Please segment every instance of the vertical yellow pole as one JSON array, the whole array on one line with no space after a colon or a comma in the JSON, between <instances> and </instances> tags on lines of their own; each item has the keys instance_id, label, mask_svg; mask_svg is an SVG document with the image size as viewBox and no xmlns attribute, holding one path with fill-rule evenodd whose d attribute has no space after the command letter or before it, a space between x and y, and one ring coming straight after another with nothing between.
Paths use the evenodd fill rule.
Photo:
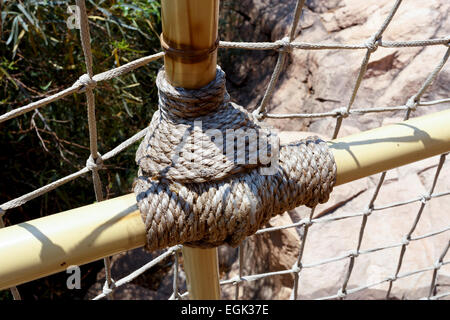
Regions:
<instances>
[{"instance_id":1,"label":"vertical yellow pole","mask_svg":"<svg viewBox=\"0 0 450 320\"><path fill-rule=\"evenodd\" d=\"M173 86L193 89L203 87L216 77L219 0L162 0L162 22L163 34L161 38L161 43L165 51L164 64L168 80ZM220 291L218 269L218 257L217 248L207 249L192 248L183 246L183 257L190 299L220 299Z\"/></svg>"},{"instance_id":2,"label":"vertical yellow pole","mask_svg":"<svg viewBox=\"0 0 450 320\"><path fill-rule=\"evenodd\" d=\"M203 87L215 78L216 74L218 29L219 0L162 0L162 20L163 34L161 43L166 52L164 60L166 74L170 83L175 86L192 89Z\"/></svg>"}]
</instances>

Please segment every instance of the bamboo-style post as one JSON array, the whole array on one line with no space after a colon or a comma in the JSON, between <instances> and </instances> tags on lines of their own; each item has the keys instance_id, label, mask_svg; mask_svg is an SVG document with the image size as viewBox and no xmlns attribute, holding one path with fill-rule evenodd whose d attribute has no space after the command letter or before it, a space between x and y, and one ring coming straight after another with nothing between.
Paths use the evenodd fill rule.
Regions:
<instances>
[{"instance_id":1,"label":"bamboo-style post","mask_svg":"<svg viewBox=\"0 0 450 320\"><path fill-rule=\"evenodd\" d=\"M52 274L63 271L70 265L80 265L144 245L146 241L145 227L136 204L136 197L133 193L127 195L81 207L0 229L0 290L34 280ZM329 145L337 165L337 185L374 174L450 151L450 131L448 127L450 120L450 109L387 126L330 141ZM185 263L190 283L196 286L190 288L196 298L218 296L217 273L209 272L216 269L216 250L201 250L185 248ZM290 131L289 135L280 134L281 144L303 138L304 134ZM190 270L202 273L202 277L191 276ZM201 288L212 291L212 294L202 292ZM208 276L204 269L209 271ZM121 284L119 279L116 284Z\"/></svg>"},{"instance_id":2,"label":"bamboo-style post","mask_svg":"<svg viewBox=\"0 0 450 320\"><path fill-rule=\"evenodd\" d=\"M161 37L161 44L165 52L164 62L166 74L170 83L175 86L191 89L201 88L216 78L218 35L218 24L219 0L162 0L162 25L163 33ZM184 246L183 251L184 266L186 274L190 299L220 299L220 291L218 269L218 257L217 248L207 249L201 249Z\"/></svg>"},{"instance_id":3,"label":"bamboo-style post","mask_svg":"<svg viewBox=\"0 0 450 320\"><path fill-rule=\"evenodd\" d=\"M164 65L169 82L174 86L192 89L196 89L204 86L214 79L216 75L217 54L218 40L218 24L219 0L162 0L162 21L163 35L161 38L161 43L165 52Z\"/></svg>"}]
</instances>

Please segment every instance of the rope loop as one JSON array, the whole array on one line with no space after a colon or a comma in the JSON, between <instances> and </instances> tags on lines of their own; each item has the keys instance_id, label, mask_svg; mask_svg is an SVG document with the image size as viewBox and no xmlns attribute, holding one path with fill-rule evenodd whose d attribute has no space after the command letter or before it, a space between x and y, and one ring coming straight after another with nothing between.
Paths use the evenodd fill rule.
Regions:
<instances>
[{"instance_id":1,"label":"rope loop","mask_svg":"<svg viewBox=\"0 0 450 320\"><path fill-rule=\"evenodd\" d=\"M278 49L280 51L290 53L293 51L293 47L289 38L290 37L285 37L281 39L274 42L279 46Z\"/></svg>"},{"instance_id":2,"label":"rope loop","mask_svg":"<svg viewBox=\"0 0 450 320\"><path fill-rule=\"evenodd\" d=\"M83 74L76 82L75 85L79 85L83 86L79 89L79 92L85 92L87 88L91 90L95 88L97 84L97 81L96 81L87 74Z\"/></svg>"},{"instance_id":3,"label":"rope loop","mask_svg":"<svg viewBox=\"0 0 450 320\"><path fill-rule=\"evenodd\" d=\"M97 152L97 156L95 160L93 159L92 154L89 157L86 162L86 166L90 171L103 169L104 167L103 160L101 154Z\"/></svg>"}]
</instances>

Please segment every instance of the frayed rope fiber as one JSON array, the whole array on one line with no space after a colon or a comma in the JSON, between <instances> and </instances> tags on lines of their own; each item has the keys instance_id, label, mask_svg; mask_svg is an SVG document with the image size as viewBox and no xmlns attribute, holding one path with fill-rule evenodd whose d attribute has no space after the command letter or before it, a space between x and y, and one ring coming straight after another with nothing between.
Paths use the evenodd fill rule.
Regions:
<instances>
[{"instance_id":1,"label":"frayed rope fiber","mask_svg":"<svg viewBox=\"0 0 450 320\"><path fill-rule=\"evenodd\" d=\"M218 66L216 79L203 88L192 90L172 87L166 79L164 69L160 70L157 79L159 94L159 110L154 114L149 129L136 154L136 159L139 169L134 188L142 218L145 224L147 237L146 249L151 251L179 244L207 248L227 243L233 247L265 225L272 217L301 205L313 206L327 201L336 179L336 167L334 159L325 142L315 136L279 147L277 143L273 143L275 136L266 125L260 122L243 108L231 102L225 87L225 74ZM258 143L249 143L249 132L256 133ZM272 160L270 168L263 156L276 160L276 166ZM244 148L235 147L235 141L241 141ZM230 132L235 133L231 140L227 138Z\"/></svg>"}]
</instances>

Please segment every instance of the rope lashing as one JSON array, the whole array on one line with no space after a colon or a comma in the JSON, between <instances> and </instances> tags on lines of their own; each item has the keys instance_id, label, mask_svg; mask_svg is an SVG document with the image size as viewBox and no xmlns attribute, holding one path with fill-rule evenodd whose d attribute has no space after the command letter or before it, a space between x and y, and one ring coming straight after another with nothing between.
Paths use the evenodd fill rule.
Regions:
<instances>
[{"instance_id":1,"label":"rope lashing","mask_svg":"<svg viewBox=\"0 0 450 320\"><path fill-rule=\"evenodd\" d=\"M241 107L230 102L230 98L225 88L225 73L218 67L216 79L200 90L189 90L174 87L167 82L164 71L160 71L157 77L157 84L159 91L159 104L160 108L154 115L148 132L137 152L137 163L146 175L156 178L166 178L172 181L191 183L198 183L219 180L249 168L257 167L258 163L254 161L249 161L250 155L246 151L246 159L238 164L235 160L238 152L243 150L234 151L234 142L223 138L227 130L233 132L237 140L245 138L245 133L252 129L259 139L259 145L267 145L270 153L270 145L269 141L272 135L269 129L257 124L253 115L248 113ZM228 158L224 151L227 145L233 149Z\"/></svg>"},{"instance_id":2,"label":"rope lashing","mask_svg":"<svg viewBox=\"0 0 450 320\"><path fill-rule=\"evenodd\" d=\"M225 74L218 66L215 80L201 89L191 90L173 87L166 79L164 69L160 70L157 79L159 94L159 110L154 113L149 129L136 154L136 160L139 166L138 176L134 185L134 190L147 233L146 249L151 251L178 244L183 244L198 247L213 247L226 243L236 247L246 237L253 234L268 222L270 218L301 205L313 206L327 201L334 185L336 176L336 167L334 159L325 142L314 137L279 147L274 132L241 107L231 102L225 88ZM257 147L245 138L251 130L257 133ZM275 165L261 160L263 155L277 160ZM245 148L236 148L235 142L243 138ZM230 132L235 132L233 139L227 139ZM267 175L268 168L274 170ZM233 150L231 156L226 150Z\"/></svg>"}]
</instances>

